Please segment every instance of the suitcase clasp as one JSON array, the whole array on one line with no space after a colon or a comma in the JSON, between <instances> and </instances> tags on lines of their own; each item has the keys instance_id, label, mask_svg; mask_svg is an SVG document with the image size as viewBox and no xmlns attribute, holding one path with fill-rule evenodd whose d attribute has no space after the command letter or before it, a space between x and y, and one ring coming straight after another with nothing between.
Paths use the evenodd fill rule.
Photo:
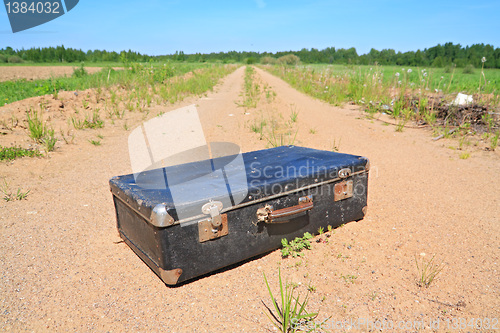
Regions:
<instances>
[{"instance_id":1,"label":"suitcase clasp","mask_svg":"<svg viewBox=\"0 0 500 333\"><path fill-rule=\"evenodd\" d=\"M202 220L198 222L199 234L199 241L204 242L212 239L217 238L224 236L228 234L227 215L225 214L221 215L220 213L223 207L222 202L216 201L210 201L201 207L204 214L210 215L210 218Z\"/></svg>"}]
</instances>

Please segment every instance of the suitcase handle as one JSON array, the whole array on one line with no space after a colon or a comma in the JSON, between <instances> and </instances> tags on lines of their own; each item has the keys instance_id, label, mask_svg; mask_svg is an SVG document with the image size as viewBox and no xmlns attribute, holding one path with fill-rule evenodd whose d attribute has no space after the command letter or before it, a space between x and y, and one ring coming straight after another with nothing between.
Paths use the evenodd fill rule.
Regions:
<instances>
[{"instance_id":1,"label":"suitcase handle","mask_svg":"<svg viewBox=\"0 0 500 333\"><path fill-rule=\"evenodd\" d=\"M314 206L311 195L309 196L299 198L299 204L294 206L281 209L277 210L273 210L273 206L267 206L260 209L257 213L259 220L263 221L270 224L275 223L284 223L288 222L295 217L298 217L302 215L306 212L312 209Z\"/></svg>"}]
</instances>

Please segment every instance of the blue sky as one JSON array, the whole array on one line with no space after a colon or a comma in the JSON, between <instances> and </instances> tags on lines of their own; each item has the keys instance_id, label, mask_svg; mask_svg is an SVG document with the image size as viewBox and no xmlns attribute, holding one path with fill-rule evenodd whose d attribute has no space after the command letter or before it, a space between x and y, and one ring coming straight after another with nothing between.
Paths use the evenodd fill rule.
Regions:
<instances>
[{"instance_id":1,"label":"blue sky","mask_svg":"<svg viewBox=\"0 0 500 333\"><path fill-rule=\"evenodd\" d=\"M471 45L477 43L491 44L500 48L500 0L467 1L359 0L330 1L268 0L199 1L179 0L164 1L156 0L133 1L129 0L80 0L79 4L67 14L45 24L22 32L12 33L5 7L0 8L0 49L10 45L13 49L62 45L83 50L102 49L118 51L129 49L151 55L170 54L182 49L185 53L206 53L224 51L246 51L271 52L314 48L321 49L332 46L338 48L355 47L359 54L367 53L372 47L379 50L387 48L403 51L422 49L449 42Z\"/></svg>"}]
</instances>

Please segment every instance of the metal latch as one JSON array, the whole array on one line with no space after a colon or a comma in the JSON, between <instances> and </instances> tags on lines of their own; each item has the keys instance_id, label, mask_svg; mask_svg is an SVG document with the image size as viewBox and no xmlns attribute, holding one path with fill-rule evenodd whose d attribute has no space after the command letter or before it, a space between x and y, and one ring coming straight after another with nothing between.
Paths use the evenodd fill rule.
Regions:
<instances>
[{"instance_id":1,"label":"metal latch","mask_svg":"<svg viewBox=\"0 0 500 333\"><path fill-rule=\"evenodd\" d=\"M225 214L220 214L223 207L222 203L218 201L211 201L202 206L202 210L203 214L210 215L210 218L205 219L198 221L199 235L199 241L204 242L212 239L217 238L224 236L228 234L227 215Z\"/></svg>"},{"instance_id":2,"label":"metal latch","mask_svg":"<svg viewBox=\"0 0 500 333\"><path fill-rule=\"evenodd\" d=\"M338 174L339 178L343 179L348 178L351 174L351 169L349 168L344 168L340 170L339 169Z\"/></svg>"},{"instance_id":3,"label":"metal latch","mask_svg":"<svg viewBox=\"0 0 500 333\"><path fill-rule=\"evenodd\" d=\"M353 180L349 180L347 181L343 181L334 185L334 201L338 201L349 198L353 196Z\"/></svg>"}]
</instances>

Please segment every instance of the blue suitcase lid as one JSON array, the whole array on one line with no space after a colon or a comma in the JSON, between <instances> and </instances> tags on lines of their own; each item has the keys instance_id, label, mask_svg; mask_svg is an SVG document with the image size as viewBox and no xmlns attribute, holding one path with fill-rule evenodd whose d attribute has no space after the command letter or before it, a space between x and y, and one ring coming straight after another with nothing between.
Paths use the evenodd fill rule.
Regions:
<instances>
[{"instance_id":1,"label":"blue suitcase lid","mask_svg":"<svg viewBox=\"0 0 500 333\"><path fill-rule=\"evenodd\" d=\"M272 196L279 196L327 181L339 178L339 171L349 169L349 173L364 172L369 169L369 162L365 157L295 146L282 146L274 148L238 154L201 161L148 170L140 173L113 177L110 181L111 189L117 198L128 204L147 220L158 226L165 226L198 218L203 215L201 207L210 201L219 202L222 206L222 212L240 205L250 204ZM151 215L163 216L166 221L152 221Z\"/></svg>"}]
</instances>

